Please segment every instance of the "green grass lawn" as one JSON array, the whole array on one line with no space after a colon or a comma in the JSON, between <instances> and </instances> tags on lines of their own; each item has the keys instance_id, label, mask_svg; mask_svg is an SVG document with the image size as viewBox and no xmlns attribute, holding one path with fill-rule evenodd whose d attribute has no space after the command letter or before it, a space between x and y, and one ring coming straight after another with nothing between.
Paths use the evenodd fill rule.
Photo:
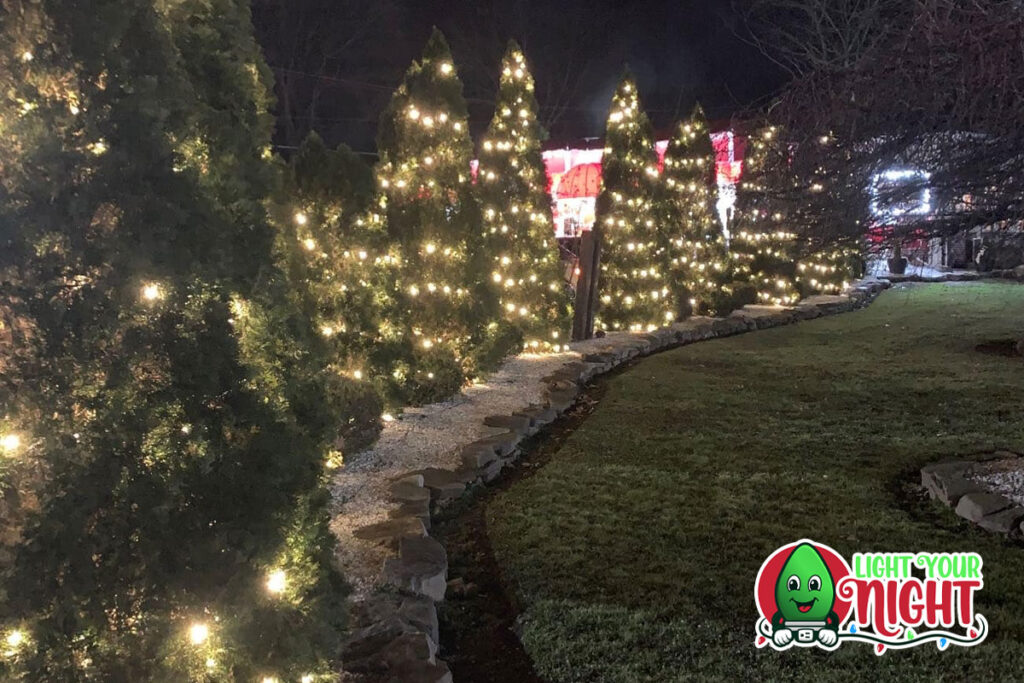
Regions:
<instances>
[{"instance_id":1,"label":"green grass lawn","mask_svg":"<svg viewBox=\"0 0 1024 683\"><path fill-rule=\"evenodd\" d=\"M920 286L888 291L866 310L681 348L652 357L613 378L597 409L565 443L547 466L496 498L487 510L488 532L507 581L524 610L522 640L540 675L551 681L800 680L1024 680L1024 547L960 522L951 511L920 496L918 468L931 462L1000 446L1024 452L1024 360L981 354L973 346L986 340L1024 336L1024 285L976 283ZM990 621L990 637L978 647L940 652L932 645L875 656L868 645L847 643L833 654L796 648L782 653L755 649L753 585L760 564L775 547L807 536L831 546L848 558L855 551L979 551L984 559L985 584L975 608Z\"/></svg>"}]
</instances>

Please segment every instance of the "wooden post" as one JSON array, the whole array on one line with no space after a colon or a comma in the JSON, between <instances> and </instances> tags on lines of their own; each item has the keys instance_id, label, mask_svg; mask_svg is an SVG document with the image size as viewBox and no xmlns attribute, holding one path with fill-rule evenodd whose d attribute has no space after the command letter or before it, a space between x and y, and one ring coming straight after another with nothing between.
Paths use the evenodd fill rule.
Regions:
<instances>
[{"instance_id":1,"label":"wooden post","mask_svg":"<svg viewBox=\"0 0 1024 683\"><path fill-rule=\"evenodd\" d=\"M572 338L575 342L593 337L594 321L598 299L598 283L600 267L600 241L596 230L584 231L581 238L579 258L579 266L581 271L577 284Z\"/></svg>"}]
</instances>

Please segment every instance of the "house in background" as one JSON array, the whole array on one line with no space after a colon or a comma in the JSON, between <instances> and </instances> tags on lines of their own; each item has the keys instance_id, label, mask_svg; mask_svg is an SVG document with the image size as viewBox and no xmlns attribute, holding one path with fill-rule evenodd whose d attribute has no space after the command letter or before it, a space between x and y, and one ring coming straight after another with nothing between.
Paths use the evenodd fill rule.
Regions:
<instances>
[{"instance_id":1,"label":"house in background","mask_svg":"<svg viewBox=\"0 0 1024 683\"><path fill-rule=\"evenodd\" d=\"M576 238L593 227L596 201L601 185L601 163L603 148L560 148L544 151L543 156L547 175L548 189L553 199L554 227L557 238ZM746 139L728 130L711 134L716 156L716 177L718 188L717 208L724 228L731 217L736 195L735 188L742 174L742 162ZM661 140L656 143L659 172L663 166L668 140Z\"/></svg>"}]
</instances>

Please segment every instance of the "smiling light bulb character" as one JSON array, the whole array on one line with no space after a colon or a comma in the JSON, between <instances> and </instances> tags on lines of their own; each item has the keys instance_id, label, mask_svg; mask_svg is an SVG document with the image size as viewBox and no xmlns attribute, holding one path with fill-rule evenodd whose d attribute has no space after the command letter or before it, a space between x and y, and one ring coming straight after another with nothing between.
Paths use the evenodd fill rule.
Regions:
<instances>
[{"instance_id":1,"label":"smiling light bulb character","mask_svg":"<svg viewBox=\"0 0 1024 683\"><path fill-rule=\"evenodd\" d=\"M778 610L771 620L773 631L772 639L776 646L782 647L791 642L795 637L798 643L812 643L816 640L825 647L832 647L838 640L838 617L833 610L835 599L835 585L831 574L821 554L811 544L803 543L794 548L779 574L775 589L775 597Z\"/></svg>"}]
</instances>

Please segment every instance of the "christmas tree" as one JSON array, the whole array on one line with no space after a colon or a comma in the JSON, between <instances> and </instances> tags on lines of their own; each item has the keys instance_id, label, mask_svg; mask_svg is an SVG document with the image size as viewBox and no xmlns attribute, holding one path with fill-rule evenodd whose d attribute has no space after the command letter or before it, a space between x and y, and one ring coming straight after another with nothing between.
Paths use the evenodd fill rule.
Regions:
<instances>
[{"instance_id":1,"label":"christmas tree","mask_svg":"<svg viewBox=\"0 0 1024 683\"><path fill-rule=\"evenodd\" d=\"M848 241L834 243L829 246L815 251L797 262L797 283L802 296L817 294L837 294L842 292L851 282L863 272L863 263L858 246Z\"/></svg>"},{"instance_id":2,"label":"christmas tree","mask_svg":"<svg viewBox=\"0 0 1024 683\"><path fill-rule=\"evenodd\" d=\"M642 109L634 80L627 71L614 93L606 128L605 147L602 162L602 190L597 201L595 226L601 243L600 307L594 326L606 330L650 330L675 320L677 313L668 280L668 241L659 229L655 204L658 179L657 161L651 125Z\"/></svg>"},{"instance_id":3,"label":"christmas tree","mask_svg":"<svg viewBox=\"0 0 1024 683\"><path fill-rule=\"evenodd\" d=\"M662 177L666 197L662 203L665 213L663 223L670 232L670 284L681 318L695 312L704 313L716 310L723 295L722 288L728 284L728 250L715 208L715 153L705 115L698 104L689 118L679 123L667 146Z\"/></svg>"},{"instance_id":4,"label":"christmas tree","mask_svg":"<svg viewBox=\"0 0 1024 683\"><path fill-rule=\"evenodd\" d=\"M405 360L397 361L392 374L407 388L411 402L422 402L446 397L458 389L463 377L493 366L522 342L516 331L502 323L497 294L492 285L489 258L485 255L481 212L473 191L470 165L473 151L468 129L466 104L447 42L436 28L425 48L421 60L413 63L382 117L378 140L380 160L376 170L380 193L377 206L389 236L401 250L399 301L395 316L408 332L410 352Z\"/></svg>"},{"instance_id":5,"label":"christmas tree","mask_svg":"<svg viewBox=\"0 0 1024 683\"><path fill-rule=\"evenodd\" d=\"M478 189L483 211L487 253L491 260L491 277L500 290L500 305L507 321L522 329L526 349L533 351L559 351L568 343L570 331L567 299L552 224L551 201L546 189L546 178L540 145L546 134L538 121L533 79L518 44L510 42L502 63L502 71L494 115L481 146L478 175Z\"/></svg>"},{"instance_id":6,"label":"christmas tree","mask_svg":"<svg viewBox=\"0 0 1024 683\"><path fill-rule=\"evenodd\" d=\"M272 252L274 237L262 206L275 173L263 156L270 138L265 77L244 3L227 0L168 4L142 0L75 3L10 1L0 31L0 80L5 105L0 116L0 366L0 444L4 457L4 592L0 605L4 646L0 676L6 680L179 680L330 679L338 638L340 581L331 569L322 477L323 459L339 428L330 398L333 380L322 372L323 351L307 319L292 310Z\"/></svg>"},{"instance_id":7,"label":"christmas tree","mask_svg":"<svg viewBox=\"0 0 1024 683\"><path fill-rule=\"evenodd\" d=\"M329 350L327 373L337 378L336 410L347 417L336 446L336 456L364 447L375 439L381 428L382 401L389 388L385 363L377 358L387 344L380 331L390 304L390 267L394 260L385 252L386 242L382 230L375 230L366 216L373 197L373 178L371 169L344 144L336 150L327 149L318 135L311 133L291 159L282 196L274 206L278 231L278 250L291 287L293 305L311 318Z\"/></svg>"},{"instance_id":8,"label":"christmas tree","mask_svg":"<svg viewBox=\"0 0 1024 683\"><path fill-rule=\"evenodd\" d=\"M825 134L797 148L784 178L785 188L779 195L788 195L788 207L785 213L799 234L800 257L797 263L796 279L799 290L803 296L818 294L836 294L842 292L852 280L864 271L859 240L849 238L851 232L844 228L842 217L836 216L834 221L830 221L827 229L822 229L820 216L828 213L830 205L837 206L843 204L836 196L835 175L828 172L820 160L823 153L830 159L849 157L850 151L831 134Z\"/></svg>"},{"instance_id":9,"label":"christmas tree","mask_svg":"<svg viewBox=\"0 0 1024 683\"><path fill-rule=\"evenodd\" d=\"M785 199L793 182L788 173L786 148L776 127L767 127L749 136L744 163L744 174L738 188L735 215L730 246L737 304L752 303L775 305L790 305L799 300L796 279L795 253L797 236L790 225Z\"/></svg>"}]
</instances>

